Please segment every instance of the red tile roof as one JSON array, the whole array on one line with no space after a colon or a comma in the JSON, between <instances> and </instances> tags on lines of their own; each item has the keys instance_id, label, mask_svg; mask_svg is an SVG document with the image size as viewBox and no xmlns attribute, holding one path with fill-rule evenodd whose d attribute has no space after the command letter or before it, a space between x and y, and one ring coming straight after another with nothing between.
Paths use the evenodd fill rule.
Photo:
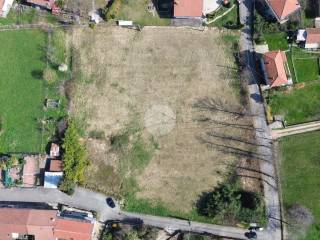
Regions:
<instances>
[{"instance_id":1,"label":"red tile roof","mask_svg":"<svg viewBox=\"0 0 320 240\"><path fill-rule=\"evenodd\" d=\"M287 17L294 12L300 8L300 6L298 0L267 0L270 6L273 10L277 16L278 19L281 20L285 19Z\"/></svg>"},{"instance_id":2,"label":"red tile roof","mask_svg":"<svg viewBox=\"0 0 320 240\"><path fill-rule=\"evenodd\" d=\"M12 233L25 234L34 235L36 240L54 240L58 239L71 240L90 240L93 229L93 225L91 222L87 222L71 219L65 219L57 216L58 210L48 210L26 209L4 208L0 208L0 240L11 240Z\"/></svg>"},{"instance_id":3,"label":"red tile roof","mask_svg":"<svg viewBox=\"0 0 320 240\"><path fill-rule=\"evenodd\" d=\"M37 236L36 240L37 239L42 240L49 240L54 239L52 228L57 212L56 210L44 210L26 209L2 208L0 208L0 240L11 240L11 234L13 233L28 234Z\"/></svg>"},{"instance_id":4,"label":"red tile roof","mask_svg":"<svg viewBox=\"0 0 320 240\"><path fill-rule=\"evenodd\" d=\"M306 44L313 44L315 43L320 44L320 29L318 28L308 28L306 29L307 35L306 40Z\"/></svg>"},{"instance_id":5,"label":"red tile roof","mask_svg":"<svg viewBox=\"0 0 320 240\"><path fill-rule=\"evenodd\" d=\"M62 170L62 161L60 160L51 160L50 162L50 166L49 171L54 172L61 172Z\"/></svg>"},{"instance_id":6,"label":"red tile roof","mask_svg":"<svg viewBox=\"0 0 320 240\"><path fill-rule=\"evenodd\" d=\"M57 219L54 231L54 235L55 237L67 240L90 240L91 238L91 234L93 230L93 225L87 222L82 222L66 219Z\"/></svg>"},{"instance_id":7,"label":"red tile roof","mask_svg":"<svg viewBox=\"0 0 320 240\"><path fill-rule=\"evenodd\" d=\"M285 64L287 60L286 57L285 53L281 51L270 51L272 52L265 53L263 57L265 67L268 77L268 79L270 87L274 87L283 85L288 84L288 80L285 68Z\"/></svg>"},{"instance_id":8,"label":"red tile roof","mask_svg":"<svg viewBox=\"0 0 320 240\"><path fill-rule=\"evenodd\" d=\"M202 16L203 8L203 0L174 0L174 17L200 17Z\"/></svg>"}]
</instances>

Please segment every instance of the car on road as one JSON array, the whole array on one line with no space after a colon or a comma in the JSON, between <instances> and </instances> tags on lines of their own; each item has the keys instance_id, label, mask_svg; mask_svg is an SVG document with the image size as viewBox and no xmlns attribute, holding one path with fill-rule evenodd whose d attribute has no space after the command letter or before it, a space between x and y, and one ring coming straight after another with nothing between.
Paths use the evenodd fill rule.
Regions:
<instances>
[{"instance_id":1,"label":"car on road","mask_svg":"<svg viewBox=\"0 0 320 240\"><path fill-rule=\"evenodd\" d=\"M249 231L251 232L246 232L245 235L247 238L252 240L253 239L257 239L257 233L253 231Z\"/></svg>"},{"instance_id":2,"label":"car on road","mask_svg":"<svg viewBox=\"0 0 320 240\"><path fill-rule=\"evenodd\" d=\"M106 202L109 207L114 208L116 207L114 206L116 206L114 201L111 197L107 197L109 198L106 198Z\"/></svg>"}]
</instances>

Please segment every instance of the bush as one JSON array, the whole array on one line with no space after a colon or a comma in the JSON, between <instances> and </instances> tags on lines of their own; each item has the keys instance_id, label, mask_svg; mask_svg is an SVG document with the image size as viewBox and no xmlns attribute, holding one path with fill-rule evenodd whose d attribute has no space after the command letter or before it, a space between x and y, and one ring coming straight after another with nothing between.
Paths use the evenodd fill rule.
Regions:
<instances>
[{"instance_id":1,"label":"bush","mask_svg":"<svg viewBox=\"0 0 320 240\"><path fill-rule=\"evenodd\" d=\"M260 196L256 193L250 192L245 191L238 187L238 183L223 183L225 184L220 184L211 192L202 194L197 204L197 208L200 215L211 217L218 221L226 223L245 222L258 222L261 224L265 224L266 220L265 215L264 206Z\"/></svg>"},{"instance_id":2,"label":"bush","mask_svg":"<svg viewBox=\"0 0 320 240\"><path fill-rule=\"evenodd\" d=\"M108 20L115 19L119 12L122 4L122 0L113 0L112 4L109 8L105 10L105 20Z\"/></svg>"},{"instance_id":3,"label":"bush","mask_svg":"<svg viewBox=\"0 0 320 240\"><path fill-rule=\"evenodd\" d=\"M64 171L64 178L59 188L65 192L70 192L74 187L76 183L82 184L84 181L84 170L88 163L86 150L83 144L79 141L80 137L78 133L78 129L74 120L70 120L68 127L65 134L64 142L62 146L64 151L63 159Z\"/></svg>"}]
</instances>

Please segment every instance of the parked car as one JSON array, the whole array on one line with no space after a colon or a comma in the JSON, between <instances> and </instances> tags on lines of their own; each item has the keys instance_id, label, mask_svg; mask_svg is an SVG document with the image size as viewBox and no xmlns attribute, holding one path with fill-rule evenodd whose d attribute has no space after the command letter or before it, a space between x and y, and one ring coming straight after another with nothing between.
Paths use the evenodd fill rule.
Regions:
<instances>
[{"instance_id":1,"label":"parked car","mask_svg":"<svg viewBox=\"0 0 320 240\"><path fill-rule=\"evenodd\" d=\"M110 197L108 197L107 199L106 197L106 202L109 207L114 208L115 208L115 204L114 200Z\"/></svg>"}]
</instances>

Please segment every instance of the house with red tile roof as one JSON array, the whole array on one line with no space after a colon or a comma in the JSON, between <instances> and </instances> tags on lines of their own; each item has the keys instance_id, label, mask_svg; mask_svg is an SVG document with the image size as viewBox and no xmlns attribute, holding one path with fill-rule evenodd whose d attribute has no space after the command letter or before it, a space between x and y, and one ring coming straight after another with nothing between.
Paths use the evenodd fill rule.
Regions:
<instances>
[{"instance_id":1,"label":"house with red tile roof","mask_svg":"<svg viewBox=\"0 0 320 240\"><path fill-rule=\"evenodd\" d=\"M308 49L319 49L320 47L320 29L318 28L307 28L306 31L306 35L305 48Z\"/></svg>"},{"instance_id":2,"label":"house with red tile roof","mask_svg":"<svg viewBox=\"0 0 320 240\"><path fill-rule=\"evenodd\" d=\"M284 52L279 50L280 51L274 51L268 52L263 55L262 62L262 67L266 84L268 88L278 87L292 84L292 81L289 68L287 63L287 59L285 54Z\"/></svg>"},{"instance_id":3,"label":"house with red tile roof","mask_svg":"<svg viewBox=\"0 0 320 240\"><path fill-rule=\"evenodd\" d=\"M13 0L0 0L0 17L6 17L10 10L13 3Z\"/></svg>"},{"instance_id":4,"label":"house with red tile roof","mask_svg":"<svg viewBox=\"0 0 320 240\"><path fill-rule=\"evenodd\" d=\"M63 177L63 164L61 160L53 159L50 160L50 165L48 171L45 171L44 178L44 187L47 188L57 188Z\"/></svg>"},{"instance_id":5,"label":"house with red tile roof","mask_svg":"<svg viewBox=\"0 0 320 240\"><path fill-rule=\"evenodd\" d=\"M174 18L201 18L203 15L203 4L204 4L203 0L174 0Z\"/></svg>"},{"instance_id":6,"label":"house with red tile roof","mask_svg":"<svg viewBox=\"0 0 320 240\"><path fill-rule=\"evenodd\" d=\"M286 22L289 18L289 16L295 13L300 10L301 7L298 1L299 0L265 0L266 3L269 7L271 14L276 18L278 22L282 23Z\"/></svg>"},{"instance_id":7,"label":"house with red tile roof","mask_svg":"<svg viewBox=\"0 0 320 240\"><path fill-rule=\"evenodd\" d=\"M34 6L36 6L52 11L54 13L56 13L60 11L60 8L55 4L56 0L26 0L26 3L28 3Z\"/></svg>"},{"instance_id":8,"label":"house with red tile roof","mask_svg":"<svg viewBox=\"0 0 320 240\"><path fill-rule=\"evenodd\" d=\"M28 209L12 208L0 208L0 239L4 240L21 239L22 237L29 236L36 240L54 240L58 239L69 240L91 240L94 222L88 220L71 218L65 218L60 216L57 210Z\"/></svg>"}]
</instances>

